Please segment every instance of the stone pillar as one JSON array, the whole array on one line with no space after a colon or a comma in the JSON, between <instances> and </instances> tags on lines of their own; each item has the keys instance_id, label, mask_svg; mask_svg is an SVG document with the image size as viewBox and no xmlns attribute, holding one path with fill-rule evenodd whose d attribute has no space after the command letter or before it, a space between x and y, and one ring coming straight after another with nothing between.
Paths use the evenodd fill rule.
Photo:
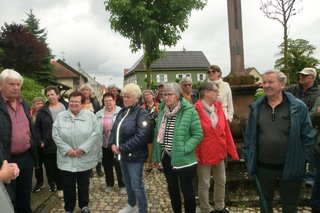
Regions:
<instances>
[{"instance_id":1,"label":"stone pillar","mask_svg":"<svg viewBox=\"0 0 320 213\"><path fill-rule=\"evenodd\" d=\"M231 73L235 76L241 76L245 75L244 70L244 61L243 44L242 23L241 4L241 0L227 0L228 14L229 37L230 52L231 66Z\"/></svg>"}]
</instances>

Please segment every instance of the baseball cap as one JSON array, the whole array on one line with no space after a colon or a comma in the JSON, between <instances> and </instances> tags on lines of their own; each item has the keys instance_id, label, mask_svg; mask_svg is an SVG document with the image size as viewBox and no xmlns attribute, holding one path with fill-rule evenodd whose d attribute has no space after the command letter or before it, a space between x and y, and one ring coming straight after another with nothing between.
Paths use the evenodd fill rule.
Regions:
<instances>
[{"instance_id":1,"label":"baseball cap","mask_svg":"<svg viewBox=\"0 0 320 213\"><path fill-rule=\"evenodd\" d=\"M304 68L303 70L298 73L300 74L307 75L311 75L315 77L317 77L317 71L313 68Z\"/></svg>"}]
</instances>

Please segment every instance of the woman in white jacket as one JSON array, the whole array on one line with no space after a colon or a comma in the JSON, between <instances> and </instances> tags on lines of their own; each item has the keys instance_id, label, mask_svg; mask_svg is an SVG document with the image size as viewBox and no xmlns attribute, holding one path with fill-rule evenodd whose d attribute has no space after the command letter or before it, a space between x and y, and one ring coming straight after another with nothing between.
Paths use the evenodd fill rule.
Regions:
<instances>
[{"instance_id":1,"label":"woman in white jacket","mask_svg":"<svg viewBox=\"0 0 320 213\"><path fill-rule=\"evenodd\" d=\"M69 109L58 114L58 115L53 125L52 135L57 147L57 161L58 167L62 172L63 179L62 180L65 206L65 212L73 212L76 204L76 188L78 188L78 203L82 213L91 213L88 207L89 199L89 182L91 169L97 165L98 161L97 151L101 149L99 134L98 124L96 116L90 111L83 109L85 98L78 90L69 94Z\"/></svg>"},{"instance_id":2,"label":"woman in white jacket","mask_svg":"<svg viewBox=\"0 0 320 213\"><path fill-rule=\"evenodd\" d=\"M222 103L222 107L225 115L230 124L231 123L233 119L234 110L233 106L232 93L231 89L228 83L223 81L222 77L220 76L222 75L220 67L216 65L210 65L207 73L209 81L213 81L218 87L219 89L219 93L218 100Z\"/></svg>"},{"instance_id":3,"label":"woman in white jacket","mask_svg":"<svg viewBox=\"0 0 320 213\"><path fill-rule=\"evenodd\" d=\"M116 103L114 94L108 92L103 95L102 104L103 102L103 108L99 111L96 114L98 120L100 133L102 144L102 163L105 173L106 188L105 191L110 192L114 190L114 182L113 167L115 167L118 183L119 191L122 195L126 193L125 184L123 183L121 170L120 163L115 157L113 151L108 147L109 143L109 140L113 124L115 120L118 113L121 109L120 107L116 106Z\"/></svg>"}]
</instances>

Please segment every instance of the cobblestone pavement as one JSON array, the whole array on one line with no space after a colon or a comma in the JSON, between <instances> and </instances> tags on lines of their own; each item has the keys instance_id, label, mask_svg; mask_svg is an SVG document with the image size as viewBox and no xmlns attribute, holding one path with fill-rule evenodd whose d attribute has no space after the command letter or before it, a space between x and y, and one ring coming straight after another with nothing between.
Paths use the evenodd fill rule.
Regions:
<instances>
[{"instance_id":1,"label":"cobblestone pavement","mask_svg":"<svg viewBox=\"0 0 320 213\"><path fill-rule=\"evenodd\" d=\"M105 192L105 181L104 177L97 177L95 173L95 176L90 179L90 200L89 207L92 213L118 212L121 208L127 205L126 195L119 194L118 188L115 189L115 191L109 193ZM166 188L166 184L164 175L158 171L154 171L154 172L150 174L144 175L145 188L148 198L149 212L153 213L172 212L169 196ZM49 212L54 213L64 212L64 205L63 198L59 199L56 194L54 194L35 212L40 213L45 213ZM259 208L248 207L246 206L239 207L228 207L230 213L255 213L259 212ZM307 213L311 212L310 207L299 207L299 213ZM77 213L81 212L77 206L74 212ZM274 213L281 212L281 209L275 209ZM201 212L198 206L197 208L197 213Z\"/></svg>"}]
</instances>

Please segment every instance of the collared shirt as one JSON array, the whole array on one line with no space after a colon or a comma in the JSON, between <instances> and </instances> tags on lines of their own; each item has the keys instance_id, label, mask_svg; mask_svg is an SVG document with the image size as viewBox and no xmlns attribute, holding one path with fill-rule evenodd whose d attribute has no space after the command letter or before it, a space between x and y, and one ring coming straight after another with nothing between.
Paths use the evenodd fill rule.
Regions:
<instances>
[{"instance_id":1,"label":"collared shirt","mask_svg":"<svg viewBox=\"0 0 320 213\"><path fill-rule=\"evenodd\" d=\"M23 102L20 96L17 100L16 105L16 109L13 108L10 102L2 93L2 97L5 103L6 103L6 107L10 116L12 126L11 137L11 155L18 155L23 153L30 149L31 145L31 134L30 130L29 121L23 107L22 102Z\"/></svg>"}]
</instances>

